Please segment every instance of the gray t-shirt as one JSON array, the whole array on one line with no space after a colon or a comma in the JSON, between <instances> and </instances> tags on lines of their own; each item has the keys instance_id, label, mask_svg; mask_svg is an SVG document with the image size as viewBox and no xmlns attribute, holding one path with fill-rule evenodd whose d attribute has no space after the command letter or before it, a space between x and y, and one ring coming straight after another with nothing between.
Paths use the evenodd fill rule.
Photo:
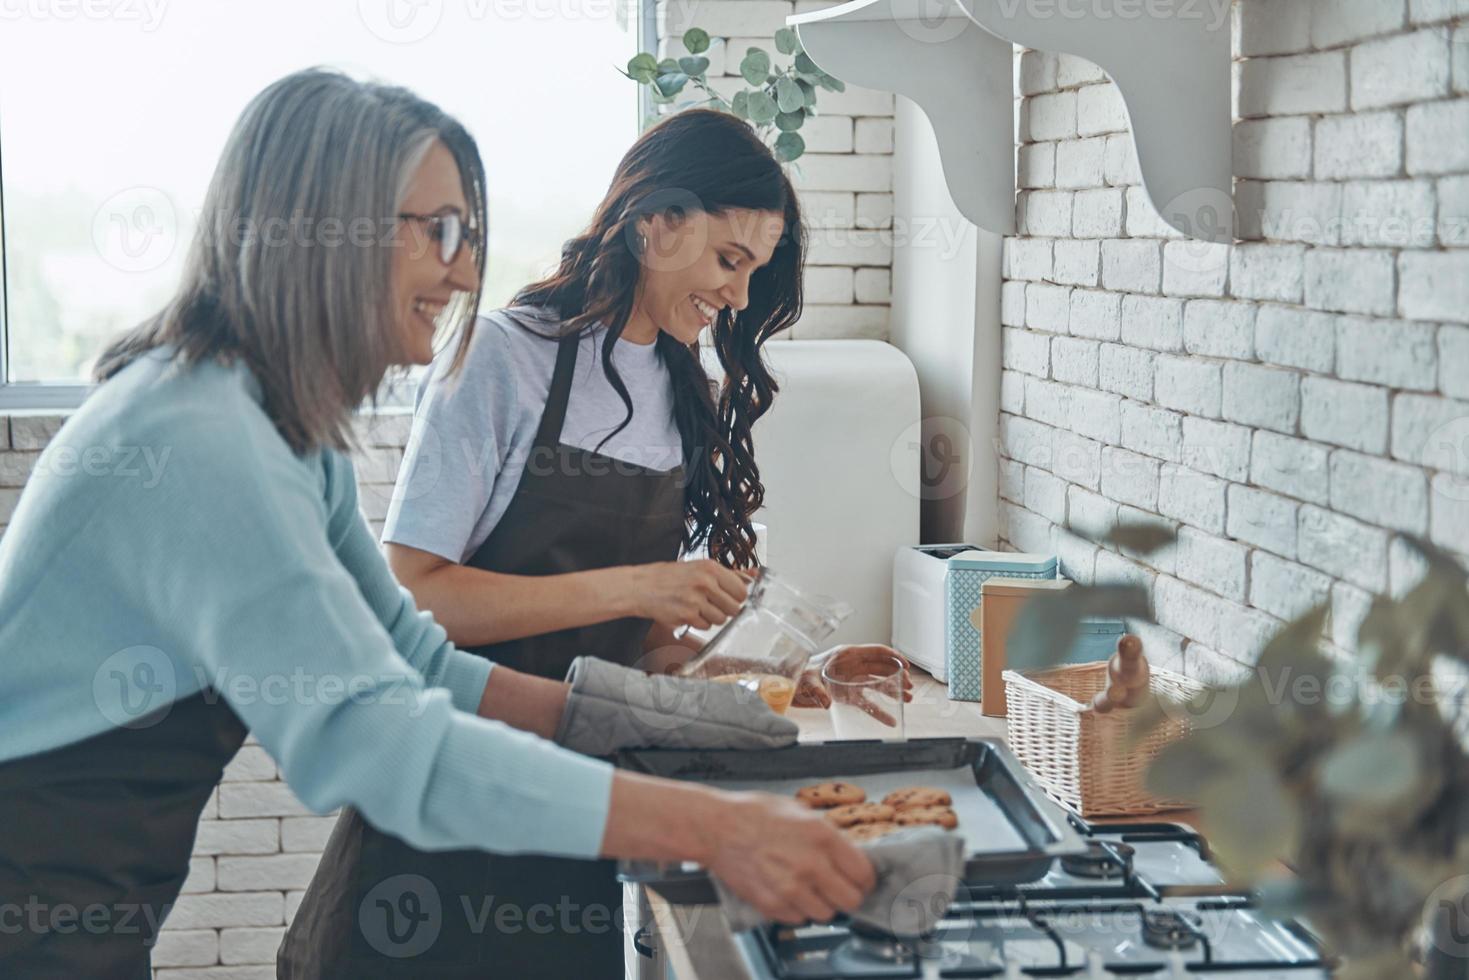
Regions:
<instances>
[{"instance_id":1,"label":"gray t-shirt","mask_svg":"<svg viewBox=\"0 0 1469 980\"><path fill-rule=\"evenodd\" d=\"M519 484L548 396L558 344L518 325L502 310L478 318L464 364L454 377L446 377L455 344L438 356L418 389L414 422L385 521L383 540L416 548L462 564L482 545L505 512ZM671 376L653 346L618 340L612 356L634 405L629 425L599 448L605 456L660 471L672 470L682 462L682 442L674 419ZM606 331L600 327L582 338L560 442L593 450L626 416L625 406L605 376L601 350ZM555 333L556 321L545 318L531 324L543 333ZM524 321L537 310L514 308Z\"/></svg>"}]
</instances>

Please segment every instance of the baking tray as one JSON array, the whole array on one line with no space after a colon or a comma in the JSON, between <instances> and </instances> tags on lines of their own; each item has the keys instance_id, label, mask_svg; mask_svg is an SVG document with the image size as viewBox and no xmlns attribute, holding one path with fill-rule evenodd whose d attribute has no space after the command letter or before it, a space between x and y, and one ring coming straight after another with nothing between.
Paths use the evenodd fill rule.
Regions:
<instances>
[{"instance_id":1,"label":"baking tray","mask_svg":"<svg viewBox=\"0 0 1469 980\"><path fill-rule=\"evenodd\" d=\"M1004 744L994 739L949 737L890 742L877 740L808 742L773 750L624 750L613 758L618 767L654 776L702 782L727 790L762 790L790 796L800 786L816 781L840 780L859 784L873 800L903 786L922 785L948 789L968 851L964 875L966 882L995 886L1022 884L1040 879L1058 856L1082 852L1086 847L1059 806L1047 798ZM707 872L696 863L620 862L619 879L651 888L672 905L712 904L718 900Z\"/></svg>"}]
</instances>

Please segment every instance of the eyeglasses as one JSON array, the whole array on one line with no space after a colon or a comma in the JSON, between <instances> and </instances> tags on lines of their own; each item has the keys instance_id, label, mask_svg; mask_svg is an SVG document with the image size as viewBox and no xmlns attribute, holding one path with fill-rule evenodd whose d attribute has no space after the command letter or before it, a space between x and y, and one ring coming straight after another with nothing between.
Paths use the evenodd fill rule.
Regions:
<instances>
[{"instance_id":1,"label":"eyeglasses","mask_svg":"<svg viewBox=\"0 0 1469 980\"><path fill-rule=\"evenodd\" d=\"M429 238L439 244L439 257L445 265L451 265L456 261L469 238L468 227L463 218L455 211L436 215L400 214L399 218L423 223L427 226Z\"/></svg>"}]
</instances>

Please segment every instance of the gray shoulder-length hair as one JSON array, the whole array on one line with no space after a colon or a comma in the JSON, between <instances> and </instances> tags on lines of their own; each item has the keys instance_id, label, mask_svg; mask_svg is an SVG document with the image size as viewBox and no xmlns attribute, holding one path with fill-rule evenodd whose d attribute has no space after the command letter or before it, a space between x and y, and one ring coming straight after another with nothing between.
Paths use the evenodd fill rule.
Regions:
<instances>
[{"instance_id":1,"label":"gray shoulder-length hair","mask_svg":"<svg viewBox=\"0 0 1469 980\"><path fill-rule=\"evenodd\" d=\"M457 162L469 207L469 242L482 282L486 250L485 174L474 140L457 120L404 88L361 82L334 71L310 68L278 80L251 101L234 127L210 185L177 293L161 312L109 345L99 358L94 373L99 381L113 376L140 354L167 344L188 364L208 359L243 362L260 381L265 409L282 436L298 454L317 447L348 448L352 443L350 416L362 403L373 400L387 372L402 356L392 286L392 242L408 240L397 232L400 204L409 179L436 139L444 144ZM460 336L454 366L462 360L481 291L460 295L446 320L445 336Z\"/></svg>"}]
</instances>

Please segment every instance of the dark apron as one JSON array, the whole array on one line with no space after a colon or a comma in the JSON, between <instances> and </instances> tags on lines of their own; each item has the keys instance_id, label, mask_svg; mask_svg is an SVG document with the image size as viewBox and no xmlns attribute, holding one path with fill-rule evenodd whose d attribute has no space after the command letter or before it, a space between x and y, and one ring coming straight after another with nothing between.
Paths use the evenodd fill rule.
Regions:
<instances>
[{"instance_id":1,"label":"dark apron","mask_svg":"<svg viewBox=\"0 0 1469 980\"><path fill-rule=\"evenodd\" d=\"M0 764L0 978L87 978L91 980L149 980L152 945L186 878L199 817L225 767L239 749L248 730L223 700L211 692L176 701L155 715L60 748Z\"/></svg>"},{"instance_id":2,"label":"dark apron","mask_svg":"<svg viewBox=\"0 0 1469 980\"><path fill-rule=\"evenodd\" d=\"M357 810L345 809L277 956L280 980L390 978L620 978L624 975L622 891L611 860L588 861L537 855L498 855L477 850L424 853L366 823ZM658 472L559 442L577 358L578 338L561 339L546 405L527 464L510 505L484 544L465 563L472 567L516 575L546 575L676 559L683 534L683 471ZM641 659L650 621L630 618L471 649L475 653L518 671L560 680L576 656L591 654L629 666Z\"/></svg>"}]
</instances>

